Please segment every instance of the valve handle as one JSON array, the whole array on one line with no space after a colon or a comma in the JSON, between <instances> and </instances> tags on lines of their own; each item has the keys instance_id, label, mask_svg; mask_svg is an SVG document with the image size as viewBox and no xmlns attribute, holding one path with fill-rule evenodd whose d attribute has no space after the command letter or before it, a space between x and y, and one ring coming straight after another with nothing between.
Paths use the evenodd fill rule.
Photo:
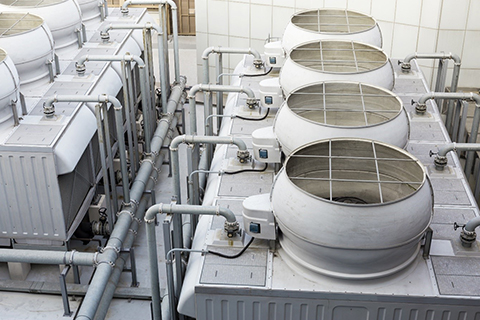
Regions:
<instances>
[{"instance_id":1,"label":"valve handle","mask_svg":"<svg viewBox=\"0 0 480 320\"><path fill-rule=\"evenodd\" d=\"M454 230L458 230L456 229L461 228L463 229L465 226L465 224L461 225L462 224L457 224L457 222L454 222L454 226L453 224Z\"/></svg>"}]
</instances>

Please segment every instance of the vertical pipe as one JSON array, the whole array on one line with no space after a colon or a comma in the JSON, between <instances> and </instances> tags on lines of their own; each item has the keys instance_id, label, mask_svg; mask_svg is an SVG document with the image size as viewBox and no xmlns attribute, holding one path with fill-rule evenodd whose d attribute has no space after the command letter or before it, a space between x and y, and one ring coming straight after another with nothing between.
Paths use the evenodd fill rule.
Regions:
<instances>
[{"instance_id":1,"label":"vertical pipe","mask_svg":"<svg viewBox=\"0 0 480 320\"><path fill-rule=\"evenodd\" d=\"M101 108L103 115L103 123L104 127L105 137L107 156L109 162L107 166L109 168L110 176L110 181L112 193L112 197L114 212L118 212L118 197L116 188L115 173L113 163L112 145L111 142L109 122L107 106L105 102L101 103Z\"/></svg>"},{"instance_id":2,"label":"vertical pipe","mask_svg":"<svg viewBox=\"0 0 480 320\"><path fill-rule=\"evenodd\" d=\"M123 94L124 99L125 113L127 125L127 136L129 152L129 157L132 168L132 174L134 170L134 164L135 162L134 157L133 142L131 126L131 110L135 107L130 104L131 98L130 100L129 94L127 78L127 73L126 64L124 60L121 61L122 76Z\"/></svg>"},{"instance_id":3,"label":"vertical pipe","mask_svg":"<svg viewBox=\"0 0 480 320\"><path fill-rule=\"evenodd\" d=\"M174 54L174 58L175 78L175 82L179 84L180 78L180 67L179 60L178 27L178 12L176 4L172 1L168 1L171 7L172 13L172 22L173 34Z\"/></svg>"},{"instance_id":4,"label":"vertical pipe","mask_svg":"<svg viewBox=\"0 0 480 320\"><path fill-rule=\"evenodd\" d=\"M100 159L102 166L102 172L104 184L104 188L108 211L107 212L107 220L109 225L113 226L115 221L114 220L114 209L112 205L112 200L110 192L110 185L108 179L108 175L106 159L105 148L105 144L104 133L101 116L101 104L96 104L95 108L95 112L97 123L97 133L99 145Z\"/></svg>"},{"instance_id":5,"label":"vertical pipe","mask_svg":"<svg viewBox=\"0 0 480 320\"><path fill-rule=\"evenodd\" d=\"M129 180L127 164L125 151L124 126L123 121L122 108L114 105L115 119L117 135L118 147L120 162L122 178L123 195L124 199L124 203L129 204L130 202L130 195Z\"/></svg>"},{"instance_id":6,"label":"vertical pipe","mask_svg":"<svg viewBox=\"0 0 480 320\"><path fill-rule=\"evenodd\" d=\"M139 158L138 134L137 130L136 121L136 115L137 113L135 109L136 105L136 97L134 93L133 84L133 75L131 65L130 63L126 63L126 72L129 77L128 82L129 102L132 107L130 109L131 127L133 137L134 151L134 161L132 173L132 179L135 179L136 172L138 169L140 159Z\"/></svg>"},{"instance_id":7,"label":"vertical pipe","mask_svg":"<svg viewBox=\"0 0 480 320\"><path fill-rule=\"evenodd\" d=\"M223 78L221 75L223 72L223 56L220 52L217 56L217 75L216 73L217 79L217 84L219 85L223 85ZM223 92L218 90L217 95L217 114L219 115L223 115ZM217 120L217 134L220 130L220 129L222 121L222 117L218 117Z\"/></svg>"},{"instance_id":8,"label":"vertical pipe","mask_svg":"<svg viewBox=\"0 0 480 320\"><path fill-rule=\"evenodd\" d=\"M161 10L161 21L165 36L164 37L164 48L165 64L167 69L166 71L167 93L167 97L170 93L170 76L169 67L170 69L169 62L168 41L168 32L167 25L168 25L166 5L165 4L161 4L160 6Z\"/></svg>"},{"instance_id":9,"label":"vertical pipe","mask_svg":"<svg viewBox=\"0 0 480 320\"><path fill-rule=\"evenodd\" d=\"M468 142L471 143L476 143L479 129L480 117L480 106L476 104L474 114L471 131L470 137ZM466 158L465 169L465 175L468 172L467 180L473 167L475 158L475 154L474 151L469 151L471 152L467 152ZM480 189L476 184L475 190L476 189ZM480 173L479 176L480 178Z\"/></svg>"},{"instance_id":10,"label":"vertical pipe","mask_svg":"<svg viewBox=\"0 0 480 320\"><path fill-rule=\"evenodd\" d=\"M148 90L150 84L146 83L147 79L147 73L144 66L139 66L140 78L144 80L140 82L141 91L142 99L142 109L144 117L144 126L145 152L150 154L151 150L150 142L151 138L150 134L151 130L150 128L151 118L149 107L150 103L150 97L148 97Z\"/></svg>"},{"instance_id":11,"label":"vertical pipe","mask_svg":"<svg viewBox=\"0 0 480 320\"><path fill-rule=\"evenodd\" d=\"M150 282L152 294L153 320L161 320L161 306L160 293L158 267L157 253L157 249L155 229L155 217L151 219L147 218L148 210L145 216L146 227L147 243L148 253L150 257L155 257L149 259L150 278Z\"/></svg>"}]
</instances>

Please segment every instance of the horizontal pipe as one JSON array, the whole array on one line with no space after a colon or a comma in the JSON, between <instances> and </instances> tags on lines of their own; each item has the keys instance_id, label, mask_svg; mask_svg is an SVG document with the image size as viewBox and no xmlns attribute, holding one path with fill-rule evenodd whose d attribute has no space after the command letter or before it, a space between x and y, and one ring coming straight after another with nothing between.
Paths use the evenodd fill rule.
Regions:
<instances>
[{"instance_id":1,"label":"horizontal pipe","mask_svg":"<svg viewBox=\"0 0 480 320\"><path fill-rule=\"evenodd\" d=\"M425 104L427 100L434 99L450 99L457 100L455 99L464 100L470 100L475 101L476 105L480 108L480 95L471 92L469 93L460 93L454 92L450 93L440 92L432 92L424 94L419 100L418 103L421 104Z\"/></svg>"},{"instance_id":2,"label":"horizontal pipe","mask_svg":"<svg viewBox=\"0 0 480 320\"><path fill-rule=\"evenodd\" d=\"M182 214L205 215L218 215L222 216L229 222L236 222L236 216L230 209L217 206L186 205L168 204L155 204L148 209L145 215L144 219L149 225L154 221L157 214Z\"/></svg>"},{"instance_id":3,"label":"horizontal pipe","mask_svg":"<svg viewBox=\"0 0 480 320\"><path fill-rule=\"evenodd\" d=\"M58 251L36 250L22 250L0 249L0 262L13 262L39 264L60 265L60 264L67 265L92 266L95 264L95 253L87 252L68 251L66 252Z\"/></svg>"},{"instance_id":4,"label":"horizontal pipe","mask_svg":"<svg viewBox=\"0 0 480 320\"><path fill-rule=\"evenodd\" d=\"M452 144L447 144L440 148L438 152L438 156L445 157L449 151L476 151L480 150L480 143L450 143Z\"/></svg>"},{"instance_id":5,"label":"horizontal pipe","mask_svg":"<svg viewBox=\"0 0 480 320\"><path fill-rule=\"evenodd\" d=\"M468 231L469 232L474 232L477 227L480 226L480 217L476 217L468 221L464 228L464 230Z\"/></svg>"},{"instance_id":6,"label":"horizontal pipe","mask_svg":"<svg viewBox=\"0 0 480 320\"><path fill-rule=\"evenodd\" d=\"M238 138L231 136L201 136L185 135L181 135L172 140L170 148L171 152L176 152L180 144L185 143L197 143L220 144L233 144L237 146L240 151L247 151L247 147L244 141Z\"/></svg>"},{"instance_id":7,"label":"horizontal pipe","mask_svg":"<svg viewBox=\"0 0 480 320\"><path fill-rule=\"evenodd\" d=\"M93 61L135 61L139 66L140 67L145 67L145 63L141 57L134 55L124 54L126 55L85 55L81 57L77 60L77 65L83 65L86 63L84 62Z\"/></svg>"},{"instance_id":8,"label":"horizontal pipe","mask_svg":"<svg viewBox=\"0 0 480 320\"><path fill-rule=\"evenodd\" d=\"M214 53L218 53L239 54L249 54L253 55L255 59L260 60L261 60L261 56L259 52L256 50L252 48L243 48L221 47L216 47L212 46L205 49L202 54L202 59L206 60L210 54Z\"/></svg>"},{"instance_id":9,"label":"horizontal pipe","mask_svg":"<svg viewBox=\"0 0 480 320\"><path fill-rule=\"evenodd\" d=\"M419 53L415 52L410 54L406 56L402 63L408 64L414 59L449 59L453 60L456 64L461 64L461 60L459 56L450 52L451 53L446 53L442 52L438 53Z\"/></svg>"}]
</instances>

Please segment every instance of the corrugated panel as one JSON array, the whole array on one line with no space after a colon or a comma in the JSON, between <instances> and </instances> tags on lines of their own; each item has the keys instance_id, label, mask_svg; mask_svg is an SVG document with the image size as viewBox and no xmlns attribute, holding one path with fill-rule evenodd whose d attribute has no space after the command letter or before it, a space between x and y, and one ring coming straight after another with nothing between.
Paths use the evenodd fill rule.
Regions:
<instances>
[{"instance_id":1,"label":"corrugated panel","mask_svg":"<svg viewBox=\"0 0 480 320\"><path fill-rule=\"evenodd\" d=\"M53 154L47 153L0 153L0 202L6 206L0 212L0 238L32 238L48 240L64 240L66 235L59 187L58 185Z\"/></svg>"},{"instance_id":2,"label":"corrugated panel","mask_svg":"<svg viewBox=\"0 0 480 320\"><path fill-rule=\"evenodd\" d=\"M335 300L328 297L320 299L309 299L289 297L287 292L284 297L275 297L215 295L197 295L197 320L209 320L213 319L224 320L249 320L253 319L272 320L373 320L441 320L445 319L452 320L480 320L480 312L479 307L471 304L466 306L435 303L432 297L432 303L407 303L400 300L395 303L395 297L388 298L391 301L385 301L373 299L368 301L357 301L349 299L341 300Z\"/></svg>"}]
</instances>

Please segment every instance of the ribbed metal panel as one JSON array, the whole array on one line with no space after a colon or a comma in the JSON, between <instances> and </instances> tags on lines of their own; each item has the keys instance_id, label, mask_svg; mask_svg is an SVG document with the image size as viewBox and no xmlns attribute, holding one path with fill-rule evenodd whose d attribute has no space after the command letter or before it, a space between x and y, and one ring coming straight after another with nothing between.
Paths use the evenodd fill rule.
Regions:
<instances>
[{"instance_id":1,"label":"ribbed metal panel","mask_svg":"<svg viewBox=\"0 0 480 320\"><path fill-rule=\"evenodd\" d=\"M0 202L6 207L0 210L0 238L31 238L47 240L64 240L66 234L59 186L58 184L53 153L4 152L0 154Z\"/></svg>"},{"instance_id":2,"label":"ribbed metal panel","mask_svg":"<svg viewBox=\"0 0 480 320\"><path fill-rule=\"evenodd\" d=\"M196 295L197 309L197 320L209 320L213 319L230 320L341 320L347 319L364 320L441 320L445 319L454 320L480 320L480 309L476 305L446 304L440 303L436 298L426 299L419 298L419 303L412 301L402 301L402 298L390 297L386 299L373 299L366 301L362 299L330 299L328 293L322 299L311 299L288 297L288 293L284 292L285 297L272 297L229 295ZM276 292L282 294L280 290Z\"/></svg>"}]
</instances>

